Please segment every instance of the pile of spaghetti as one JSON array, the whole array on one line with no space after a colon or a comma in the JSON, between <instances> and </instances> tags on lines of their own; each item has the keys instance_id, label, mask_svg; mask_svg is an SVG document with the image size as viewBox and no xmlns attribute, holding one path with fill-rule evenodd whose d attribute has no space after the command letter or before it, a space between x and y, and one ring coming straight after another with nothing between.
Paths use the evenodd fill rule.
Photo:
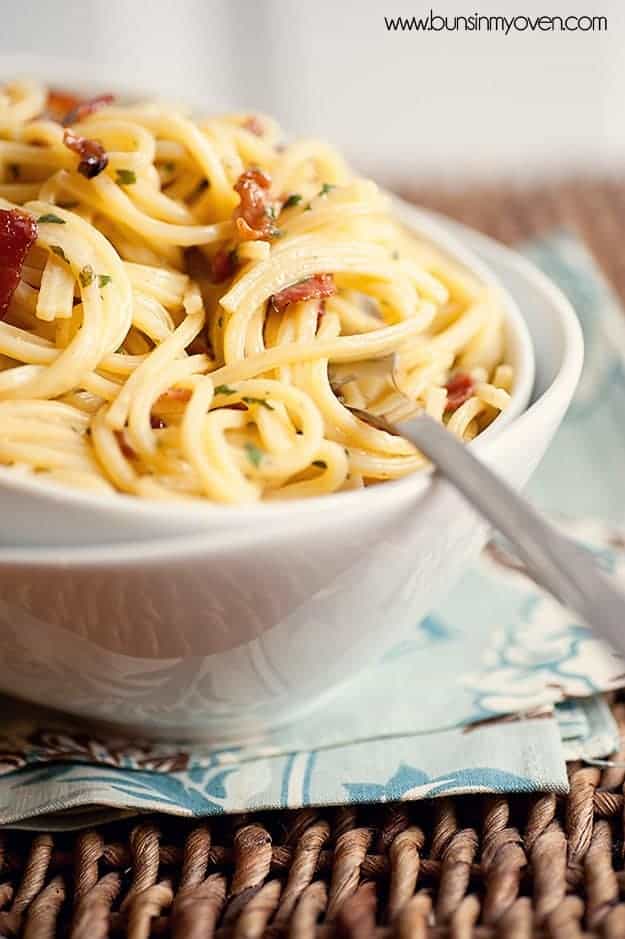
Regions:
<instances>
[{"instance_id":1,"label":"pile of spaghetti","mask_svg":"<svg viewBox=\"0 0 625 939\"><path fill-rule=\"evenodd\" d=\"M317 141L283 142L276 124L264 116L235 114L200 121L160 104L120 106L109 95L82 101L27 81L0 87L0 463L78 487L119 491L149 498L198 497L229 503L313 496L400 477L424 465L423 457L393 429L393 423L424 410L465 440L474 437L506 406L513 377L506 359L499 297L403 228L392 217L386 200L373 183L355 178L335 151Z\"/></svg>"}]
</instances>

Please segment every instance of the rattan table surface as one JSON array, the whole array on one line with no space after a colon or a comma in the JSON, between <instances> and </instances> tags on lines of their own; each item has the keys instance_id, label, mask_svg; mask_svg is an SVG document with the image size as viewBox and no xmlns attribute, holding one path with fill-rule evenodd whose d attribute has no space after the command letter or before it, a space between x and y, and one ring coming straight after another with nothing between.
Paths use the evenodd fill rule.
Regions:
<instances>
[{"instance_id":1,"label":"rattan table surface","mask_svg":"<svg viewBox=\"0 0 625 939\"><path fill-rule=\"evenodd\" d=\"M551 794L528 797L469 796L383 806L268 813L199 823L158 816L115 824L76 834L0 832L0 935L44 939L55 936L96 939L107 936L170 936L182 939L285 937L316 939L338 937L420 939L507 939L599 937L614 939L625 937L624 767L569 766L570 795L562 799ZM491 187L465 195L426 188L406 194L510 244L562 224L579 230L625 301L625 183L579 180L534 189ZM625 703L614 703L614 713L625 731Z\"/></svg>"}]
</instances>

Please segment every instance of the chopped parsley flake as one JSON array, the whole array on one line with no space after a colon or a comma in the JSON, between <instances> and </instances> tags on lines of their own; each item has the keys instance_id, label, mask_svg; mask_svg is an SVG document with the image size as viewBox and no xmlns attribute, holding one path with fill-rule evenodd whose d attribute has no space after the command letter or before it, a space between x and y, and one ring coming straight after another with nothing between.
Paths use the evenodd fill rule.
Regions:
<instances>
[{"instance_id":1,"label":"chopped parsley flake","mask_svg":"<svg viewBox=\"0 0 625 939\"><path fill-rule=\"evenodd\" d=\"M302 200L302 195L298 193L293 193L288 197L283 206L283 209L287 209L298 205Z\"/></svg>"},{"instance_id":2,"label":"chopped parsley flake","mask_svg":"<svg viewBox=\"0 0 625 939\"><path fill-rule=\"evenodd\" d=\"M266 207L266 213L269 218L274 219L276 218L276 211L274 205L270 205Z\"/></svg>"},{"instance_id":3,"label":"chopped parsley flake","mask_svg":"<svg viewBox=\"0 0 625 939\"><path fill-rule=\"evenodd\" d=\"M225 384L214 387L215 394L228 395L236 394L236 390Z\"/></svg>"},{"instance_id":4,"label":"chopped parsley flake","mask_svg":"<svg viewBox=\"0 0 625 939\"><path fill-rule=\"evenodd\" d=\"M137 179L135 172L133 170L125 169L116 169L116 180L118 184L123 185L130 185L136 183Z\"/></svg>"},{"instance_id":5,"label":"chopped parsley flake","mask_svg":"<svg viewBox=\"0 0 625 939\"><path fill-rule=\"evenodd\" d=\"M98 277L98 283L100 288L104 287L111 283L112 279L111 275L105 274L99 274Z\"/></svg>"},{"instance_id":6,"label":"chopped parsley flake","mask_svg":"<svg viewBox=\"0 0 625 939\"><path fill-rule=\"evenodd\" d=\"M88 287L93 283L95 276L94 270L90 265L86 265L80 270L79 274L79 278L80 282L83 287Z\"/></svg>"},{"instance_id":7,"label":"chopped parsley flake","mask_svg":"<svg viewBox=\"0 0 625 939\"><path fill-rule=\"evenodd\" d=\"M55 255L59 257L64 261L69 264L69 260L66 255L62 247L58 245L50 245L50 249Z\"/></svg>"},{"instance_id":8,"label":"chopped parsley flake","mask_svg":"<svg viewBox=\"0 0 625 939\"><path fill-rule=\"evenodd\" d=\"M317 460L313 461L312 465L319 468L326 469L327 465L325 461L321 460Z\"/></svg>"},{"instance_id":9,"label":"chopped parsley flake","mask_svg":"<svg viewBox=\"0 0 625 939\"><path fill-rule=\"evenodd\" d=\"M248 404L258 404L263 406L270 411L274 410L273 406L267 401L261 398L250 396L243 396L242 400Z\"/></svg>"},{"instance_id":10,"label":"chopped parsley flake","mask_svg":"<svg viewBox=\"0 0 625 939\"><path fill-rule=\"evenodd\" d=\"M249 461L254 467L258 468L263 458L263 453L261 449L252 442L247 441L245 444L245 450Z\"/></svg>"},{"instance_id":11,"label":"chopped parsley flake","mask_svg":"<svg viewBox=\"0 0 625 939\"><path fill-rule=\"evenodd\" d=\"M175 170L175 163L171 161L168 161L163 164L163 169L167 172L172 174Z\"/></svg>"},{"instance_id":12,"label":"chopped parsley flake","mask_svg":"<svg viewBox=\"0 0 625 939\"><path fill-rule=\"evenodd\" d=\"M319 190L318 196L324 196L328 194L332 190L337 187L334 184L324 183L320 191Z\"/></svg>"},{"instance_id":13,"label":"chopped parsley flake","mask_svg":"<svg viewBox=\"0 0 625 939\"><path fill-rule=\"evenodd\" d=\"M61 218L57 215L53 213L46 213L38 218L38 223L42 223L65 224L65 220Z\"/></svg>"}]
</instances>

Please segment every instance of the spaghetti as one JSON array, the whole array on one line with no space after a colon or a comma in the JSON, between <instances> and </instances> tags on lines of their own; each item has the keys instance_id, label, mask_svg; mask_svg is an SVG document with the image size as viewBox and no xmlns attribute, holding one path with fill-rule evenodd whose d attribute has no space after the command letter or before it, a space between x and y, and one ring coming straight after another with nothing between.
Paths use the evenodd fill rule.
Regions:
<instances>
[{"instance_id":1,"label":"spaghetti","mask_svg":"<svg viewBox=\"0 0 625 939\"><path fill-rule=\"evenodd\" d=\"M83 102L28 82L13 82L0 92L0 463L73 486L124 492L147 498L200 497L226 503L308 497L396 478L424 466L424 458L388 425L425 410L465 441L480 433L507 404L514 374L505 360L503 313L497 294L401 227L374 183L355 178L337 153L315 140L283 144L277 127L269 118L239 114L198 121L158 104L118 106L107 96Z\"/></svg>"}]
</instances>

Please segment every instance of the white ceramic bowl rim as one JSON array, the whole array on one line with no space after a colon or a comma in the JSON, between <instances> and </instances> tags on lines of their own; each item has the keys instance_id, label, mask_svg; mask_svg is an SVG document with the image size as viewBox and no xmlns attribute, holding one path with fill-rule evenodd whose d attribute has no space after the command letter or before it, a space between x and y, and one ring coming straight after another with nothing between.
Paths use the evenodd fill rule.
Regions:
<instances>
[{"instance_id":1,"label":"white ceramic bowl rim","mask_svg":"<svg viewBox=\"0 0 625 939\"><path fill-rule=\"evenodd\" d=\"M182 561L205 551L207 542L216 538L222 541L227 538L228 548L235 550L238 543L244 544L249 538L249 532L244 529L214 532L209 531L110 545L75 547L50 547L0 548L0 563L5 563L52 567L119 564L131 566L160 561L165 554L171 555L173 561ZM531 421L542 404L568 394L578 381L583 361L583 340L580 324L571 305L560 289L529 261L506 248L495 244L485 236L471 232L472 241L498 251L517 272L547 296L559 314L558 325L561 331L562 350L560 366L553 380L545 390L517 420ZM359 499L349 501L357 511L366 510L367 500L374 498L378 500L393 499L398 487L410 487L416 496L429 483L427 474L413 474L407 477L354 493ZM472 445L480 443L478 454L487 454L515 434L515 420L499 434L482 434ZM300 509L309 507L311 500L290 505L291 513L284 520L287 524L300 525L306 517ZM274 530L270 524L254 532L258 545L270 541ZM315 501L315 510L322 503L332 502L333 496L327 496ZM461 231L463 227L455 223L456 230ZM368 496L363 504L362 495Z\"/></svg>"},{"instance_id":2,"label":"white ceramic bowl rim","mask_svg":"<svg viewBox=\"0 0 625 939\"><path fill-rule=\"evenodd\" d=\"M295 513L314 514L332 512L358 507L365 511L368 503L382 489L391 491L400 486L413 487L417 492L430 484L431 473L426 470L360 490L321 495L305 499L265 502L241 505L225 505L200 499L189 501L184 500L152 501L121 493L94 493L49 482L39 477L23 476L6 467L0 467L0 486L6 489L45 498L49 503L58 503L59 512L65 504L97 512L114 511L123 515L163 520L164 530L173 510L178 518L205 519L207 533L212 525L240 527L242 523L262 520L263 524L271 525L273 521L287 519ZM499 290L504 304L506 322L516 367L515 383L510 404L470 445L479 453L493 436L497 436L521 414L529 401L534 381L535 361L531 338L526 324L516 302L489 268L465 246L440 226L431 215L395 198L393 202L398 216L407 226L428 240L484 283L492 284ZM179 533L165 531L156 537L181 537Z\"/></svg>"},{"instance_id":3,"label":"white ceramic bowl rim","mask_svg":"<svg viewBox=\"0 0 625 939\"><path fill-rule=\"evenodd\" d=\"M106 512L108 507L117 513L163 520L165 525L172 510L179 516L205 517L208 533L211 524L241 526L242 522L262 520L264 524L287 519L295 512L310 514L361 507L364 511L371 497L380 497L380 490L388 490L391 497L398 486L408 486L420 491L429 485L431 474L426 471L366 489L283 502L265 502L241 506L226 506L203 500L152 502L121 493L91 493L16 474L8 468L0 467L0 485L45 498L51 503L70 504L97 512ZM517 305L489 269L468 249L432 220L432 216L395 198L396 210L409 226L418 230L485 282L495 283L499 288L505 301L508 328L512 334L518 370L510 406L471 445L479 452L493 436L499 435L526 406L534 380L534 354L528 330ZM72 88L78 84L88 93L105 90L124 98L150 96L151 90L135 83L132 89L111 79L110 69L89 63L69 62L51 57L42 58L19 53L4 58L0 66L0 77L32 76L61 87ZM190 100L191 107L201 108L201 102ZM173 533L162 537L182 537Z\"/></svg>"},{"instance_id":4,"label":"white ceramic bowl rim","mask_svg":"<svg viewBox=\"0 0 625 939\"><path fill-rule=\"evenodd\" d=\"M158 536L147 541L121 543L111 550L131 553L135 550L161 550L165 544L183 540L187 544L210 536L210 522L230 520L241 525L241 518L253 523L262 520L271 529L272 522L287 523L295 513L298 518L315 516L321 511L351 510L364 511L371 500L393 499L399 487L419 493L430 484L430 473L422 472L362 490L282 503L262 503L250 506L221 506L196 500L191 503L178 502L152 503L118 493L95 496L34 480L18 478L8 470L0 468L0 477L53 500L87 506L92 509L106 511L108 507L124 514L143 514L161 519L174 506L177 513L206 513L207 532ZM154 91L133 79L132 86L115 80L108 66L51 57L32 56L26 52L4 57L0 65L0 78L33 77L60 87L74 88L79 84L87 94L105 89L121 97L152 97ZM558 394L579 376L583 354L581 331L575 313L562 293L530 263L508 252L522 272L550 295L561 314L560 323L563 333L563 353L560 371L539 400ZM453 254L486 279L493 280L487 267L462 245L432 222L433 216L396 201L404 213L409 213L419 229L434 232L437 241L446 243ZM495 441L514 431L515 401L510 408L470 445L479 454L487 454ZM10 551L12 557L37 555L82 557L97 552L105 554L110 545L75 548L41 547L0 549L0 558ZM521 347L521 358L528 366L521 385L516 388L514 397L523 398L525 383L533 373L533 355L523 356L523 345L531 342L522 318L515 336ZM190 95L189 104L199 110L204 103ZM471 231L472 239L493 245L488 239ZM514 320L516 306L512 302L509 306L510 319ZM524 414L532 414L533 404ZM228 538L234 537L234 531L229 531ZM459 232L463 226L454 225Z\"/></svg>"}]
</instances>

